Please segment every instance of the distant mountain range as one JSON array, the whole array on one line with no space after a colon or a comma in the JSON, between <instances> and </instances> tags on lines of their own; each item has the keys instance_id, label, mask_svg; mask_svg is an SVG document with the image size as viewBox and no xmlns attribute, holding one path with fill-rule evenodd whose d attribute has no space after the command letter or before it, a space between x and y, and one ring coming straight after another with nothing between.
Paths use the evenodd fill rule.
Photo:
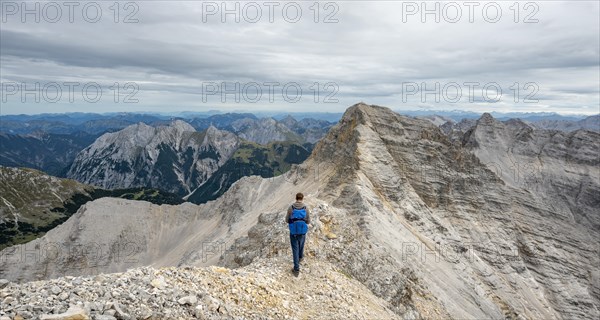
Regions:
<instances>
[{"instance_id":1,"label":"distant mountain range","mask_svg":"<svg viewBox=\"0 0 600 320\"><path fill-rule=\"evenodd\" d=\"M64 134L80 132L97 135L107 132L111 132L120 130L130 125L141 122L151 124L170 119L169 117L163 117L152 115L127 113L121 114L106 115L102 114L69 114L13 115L0 116L0 132L12 134L29 134L37 132Z\"/></svg>"},{"instance_id":2,"label":"distant mountain range","mask_svg":"<svg viewBox=\"0 0 600 320\"><path fill-rule=\"evenodd\" d=\"M534 127L538 128L555 130L568 132L583 129L598 132L600 132L600 115L595 115L579 120L563 120L543 119L536 121L529 121Z\"/></svg>"},{"instance_id":3,"label":"distant mountain range","mask_svg":"<svg viewBox=\"0 0 600 320\"><path fill-rule=\"evenodd\" d=\"M181 113L177 119L167 115L126 113L108 114L71 113L38 115L8 115L0 117L0 165L11 167L26 167L40 170L55 176L69 178L104 189L125 188L156 188L196 203L201 203L215 199L243 176L252 175L270 177L282 174L294 164L300 163L307 158L313 147L333 126L332 122L316 118L304 118L300 120L288 114L260 118L250 113ZM502 116L517 116L533 128L558 130L567 132L582 129L599 132L599 116L582 117L567 117L551 113L515 113ZM452 111L430 114L424 110L405 112L414 117L434 123L453 141L460 141L468 130L475 126L479 114L459 111ZM333 118L336 114L330 113L323 116ZM494 117L500 121L504 117Z\"/></svg>"},{"instance_id":4,"label":"distant mountain range","mask_svg":"<svg viewBox=\"0 0 600 320\"><path fill-rule=\"evenodd\" d=\"M117 114L75 114L69 113L64 114L16 115L8 115L0 116L0 132L11 134L29 134L41 132L45 133L64 134L83 132L93 135L98 135L108 132L113 132L123 129L128 126L142 122L151 126L155 126L168 123L175 120L182 120L189 123L195 128L200 131L212 126L224 130L235 131L233 126L237 121L237 126L254 121L264 124L267 122L280 123L273 117L262 115L260 118L250 113L233 113L215 114L181 113L176 116L171 116L156 114L121 113ZM294 119L303 119L298 122L307 121L313 125L317 124L322 128L327 129L332 126L333 122L317 118L295 116ZM292 127L278 130L294 130ZM289 115L277 118L282 119L288 117L293 117ZM332 118L338 120L334 117L329 116L326 118Z\"/></svg>"},{"instance_id":5,"label":"distant mountain range","mask_svg":"<svg viewBox=\"0 0 600 320\"><path fill-rule=\"evenodd\" d=\"M578 121L590 117L587 115L563 115L551 112L489 112L494 118L500 120L517 119L534 122L534 121L553 120ZM442 110L430 110L424 109L422 110L397 110L398 113L409 116L416 117L425 117L434 115L451 119L456 122L457 122L463 119L479 119L483 114L475 112L458 110L452 110L448 111Z\"/></svg>"},{"instance_id":6,"label":"distant mountain range","mask_svg":"<svg viewBox=\"0 0 600 320\"><path fill-rule=\"evenodd\" d=\"M313 144L321 138L334 123L315 119L303 119L298 121L290 116L281 121L277 121L272 118L259 118L252 114L246 113L207 114L195 113L181 113L185 116L193 116L193 118L175 118L163 115L126 113L114 114L69 113L67 114L11 115L0 116L0 165L28 167L44 171L57 176L65 176L72 162L77 154L104 133L117 132L129 126L141 123L154 127L167 125L176 120L186 121L198 131L202 131L212 126L218 129L229 131L248 141L264 144L276 141L292 141L302 144Z\"/></svg>"},{"instance_id":7,"label":"distant mountain range","mask_svg":"<svg viewBox=\"0 0 600 320\"><path fill-rule=\"evenodd\" d=\"M528 124L534 128L561 131L566 132L570 132L582 129L596 132L600 132L600 115L594 115L577 120L559 119L555 119L552 117L543 117L537 116L514 118L496 118L497 120L502 121L518 120ZM444 116L436 115L429 115L425 116L417 116L416 118L427 120L440 127L444 132L448 134L453 130L463 132L463 133L475 124L477 118L463 118L459 121Z\"/></svg>"},{"instance_id":8,"label":"distant mountain range","mask_svg":"<svg viewBox=\"0 0 600 320\"><path fill-rule=\"evenodd\" d=\"M154 125L178 119L188 122L198 130L203 130L212 125L219 129L228 129L232 122L244 119L272 118L278 121L282 121L289 116L299 121L303 119L322 121L331 125L340 120L342 113L300 112L289 113L269 112L254 112L222 113L218 111L203 112L148 113L107 113L103 114L87 113L44 114L30 115L0 115L0 132L15 134L26 134L38 131L49 133L70 133L82 131L92 134L117 131L136 123L143 122L149 125ZM506 113L500 112L489 113L496 119L504 121L512 118L530 122L571 121L580 121L590 116L583 115L562 115L550 112L531 112L527 113L513 112ZM414 117L438 116L458 122L464 119L478 119L482 113L458 110L424 110L396 110L401 114Z\"/></svg>"}]
</instances>

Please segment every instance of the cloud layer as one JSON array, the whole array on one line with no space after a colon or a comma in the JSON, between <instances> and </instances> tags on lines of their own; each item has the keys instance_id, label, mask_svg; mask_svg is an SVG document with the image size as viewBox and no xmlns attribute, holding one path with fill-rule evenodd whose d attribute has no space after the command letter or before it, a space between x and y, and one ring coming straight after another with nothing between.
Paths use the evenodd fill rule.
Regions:
<instances>
[{"instance_id":1,"label":"cloud layer","mask_svg":"<svg viewBox=\"0 0 600 320\"><path fill-rule=\"evenodd\" d=\"M562 113L598 113L600 78L599 6L597 2L542 2L520 3L518 8L511 2L482 2L472 8L462 2L427 2L424 9L419 2L367 1L322 2L279 2L271 8L267 2L227 2L224 9L219 2L167 1L135 1L127 7L121 2L118 13L112 2L97 2L102 15L94 24L96 6L82 1L69 17L68 7L61 4L62 16L56 20L55 8L39 1L40 10L23 16L22 2L2 1L0 66L3 95L1 114L77 111L106 111L251 110L326 111L337 112L358 101L389 106L398 109L458 109L476 111L552 111ZM80 90L88 83L100 84L103 96L96 102ZM227 89L238 92L239 103L234 93L226 94L224 103L217 87L224 81ZM21 95L22 89L34 89L37 82L41 91L39 104L33 94ZM66 83L78 82L69 102ZM421 15L422 9L435 10L438 4L440 13ZM56 103L50 103L58 89L63 93ZM138 103L123 104L126 95L134 98ZM226 8L234 11L237 3L240 11L221 16ZM35 10L35 2L27 2L24 9ZM258 19L255 8L260 8L263 14ZM287 96L280 92L287 83ZM303 14L295 14L299 5ZM263 93L257 100L257 89Z\"/></svg>"}]
</instances>

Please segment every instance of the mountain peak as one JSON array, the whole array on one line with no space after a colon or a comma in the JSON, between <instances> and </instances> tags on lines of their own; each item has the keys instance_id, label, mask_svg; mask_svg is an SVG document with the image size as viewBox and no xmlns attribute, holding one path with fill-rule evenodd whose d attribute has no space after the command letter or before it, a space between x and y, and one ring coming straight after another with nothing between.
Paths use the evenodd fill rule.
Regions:
<instances>
[{"instance_id":1,"label":"mountain peak","mask_svg":"<svg viewBox=\"0 0 600 320\"><path fill-rule=\"evenodd\" d=\"M291 115L289 114L280 121L296 121L296 119Z\"/></svg>"},{"instance_id":2,"label":"mountain peak","mask_svg":"<svg viewBox=\"0 0 600 320\"><path fill-rule=\"evenodd\" d=\"M360 102L353 105L349 108L347 109L345 113L360 111L361 112L370 112L375 109L390 109L388 108L382 107L375 105L370 105L363 102Z\"/></svg>"},{"instance_id":3,"label":"mountain peak","mask_svg":"<svg viewBox=\"0 0 600 320\"><path fill-rule=\"evenodd\" d=\"M284 118L280 120L280 122L289 128L293 128L294 126L298 124L298 122L294 117L289 114Z\"/></svg>"},{"instance_id":4,"label":"mountain peak","mask_svg":"<svg viewBox=\"0 0 600 320\"><path fill-rule=\"evenodd\" d=\"M169 125L169 127L175 128L177 131L182 132L187 132L189 131L194 132L196 131L194 127L189 124L189 123L182 120L173 120Z\"/></svg>"},{"instance_id":5,"label":"mountain peak","mask_svg":"<svg viewBox=\"0 0 600 320\"><path fill-rule=\"evenodd\" d=\"M413 118L401 115L388 108L375 105L370 105L360 102L347 109L342 118L316 146L312 155L314 159L338 164L341 159L347 159L348 163L355 162L359 154L377 154L383 150L362 150L376 144L380 147L385 148L387 144L392 143L398 139L419 141L424 138L438 141L443 139L440 129L427 120Z\"/></svg>"},{"instance_id":6,"label":"mountain peak","mask_svg":"<svg viewBox=\"0 0 600 320\"><path fill-rule=\"evenodd\" d=\"M489 124L495 122L496 122L496 120L491 114L486 112L485 114L484 112L478 121L478 123Z\"/></svg>"},{"instance_id":7,"label":"mountain peak","mask_svg":"<svg viewBox=\"0 0 600 320\"><path fill-rule=\"evenodd\" d=\"M217 146L218 149L224 148L225 146L229 145L235 149L235 147L239 141L239 138L235 134L225 130L221 130L211 125L205 131L204 140L203 138L202 146L209 146L209 145L213 147ZM225 148L229 150L229 147Z\"/></svg>"},{"instance_id":8,"label":"mountain peak","mask_svg":"<svg viewBox=\"0 0 600 320\"><path fill-rule=\"evenodd\" d=\"M153 129L153 127L143 122L140 122L133 124L126 127L123 129L127 129L129 131L135 132L143 130L152 129ZM122 129L121 131L123 131ZM119 132L118 130L117 132Z\"/></svg>"},{"instance_id":9,"label":"mountain peak","mask_svg":"<svg viewBox=\"0 0 600 320\"><path fill-rule=\"evenodd\" d=\"M347 109L341 119L340 123L344 123L350 121L354 121L358 120L360 124L361 123L366 123L370 117L388 116L397 114L388 108L375 105L370 105L363 102L360 102Z\"/></svg>"},{"instance_id":10,"label":"mountain peak","mask_svg":"<svg viewBox=\"0 0 600 320\"><path fill-rule=\"evenodd\" d=\"M206 130L206 134L208 135L212 135L216 134L220 132L220 130L211 124Z\"/></svg>"}]
</instances>

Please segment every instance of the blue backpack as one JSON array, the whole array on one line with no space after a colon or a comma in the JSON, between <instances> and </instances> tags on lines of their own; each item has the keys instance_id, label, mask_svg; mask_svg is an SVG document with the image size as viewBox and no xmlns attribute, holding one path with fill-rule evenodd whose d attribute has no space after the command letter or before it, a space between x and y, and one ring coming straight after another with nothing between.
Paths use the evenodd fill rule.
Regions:
<instances>
[{"instance_id":1,"label":"blue backpack","mask_svg":"<svg viewBox=\"0 0 600 320\"><path fill-rule=\"evenodd\" d=\"M306 206L299 209L292 207L292 213L289 220L289 229L291 235L302 235L307 233L308 227L306 221Z\"/></svg>"}]
</instances>

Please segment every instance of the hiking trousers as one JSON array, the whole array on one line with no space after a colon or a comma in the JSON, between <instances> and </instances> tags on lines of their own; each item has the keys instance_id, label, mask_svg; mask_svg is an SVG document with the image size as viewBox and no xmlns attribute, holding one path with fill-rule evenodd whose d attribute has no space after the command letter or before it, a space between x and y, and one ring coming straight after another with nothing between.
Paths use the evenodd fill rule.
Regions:
<instances>
[{"instance_id":1,"label":"hiking trousers","mask_svg":"<svg viewBox=\"0 0 600 320\"><path fill-rule=\"evenodd\" d=\"M299 260L303 258L303 255L305 239L306 235L305 234L297 235L291 235L290 233L290 240L292 249L294 268L295 272L300 270Z\"/></svg>"}]
</instances>

